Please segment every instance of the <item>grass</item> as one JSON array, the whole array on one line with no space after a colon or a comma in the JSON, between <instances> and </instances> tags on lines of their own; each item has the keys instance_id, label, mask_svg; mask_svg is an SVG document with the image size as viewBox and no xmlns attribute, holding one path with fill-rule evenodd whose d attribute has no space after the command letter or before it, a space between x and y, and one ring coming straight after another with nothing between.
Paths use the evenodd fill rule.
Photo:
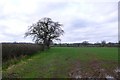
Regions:
<instances>
[{"instance_id":1,"label":"grass","mask_svg":"<svg viewBox=\"0 0 120 80\"><path fill-rule=\"evenodd\" d=\"M118 57L118 49L116 48L110 48L104 47L96 48L98 47L91 48L93 47L82 48L64 47L52 47L52 48L48 50L41 53L41 52L33 56L28 59L22 61L15 65L8 67L8 69L4 70L3 73L3 78L6 77L11 78L15 77L24 78L40 78L38 77L45 78L68 78L70 73L76 69L77 68L82 68L82 71L86 71L91 72L94 65L92 64L98 65L99 62L102 68L108 69L108 71L110 71L115 68L117 67Z\"/></svg>"},{"instance_id":2,"label":"grass","mask_svg":"<svg viewBox=\"0 0 120 80\"><path fill-rule=\"evenodd\" d=\"M2 70L6 70L8 67L19 63L20 62L21 62L31 57L31 56L26 55L28 56L23 55L25 56L21 55L21 56L12 58L6 61L3 61L2 66Z\"/></svg>"}]
</instances>

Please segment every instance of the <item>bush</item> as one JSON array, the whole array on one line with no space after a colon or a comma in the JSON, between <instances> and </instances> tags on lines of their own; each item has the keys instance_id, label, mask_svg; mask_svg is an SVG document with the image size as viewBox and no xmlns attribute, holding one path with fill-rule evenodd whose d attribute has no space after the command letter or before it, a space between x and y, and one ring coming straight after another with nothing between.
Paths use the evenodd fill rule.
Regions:
<instances>
[{"instance_id":1,"label":"bush","mask_svg":"<svg viewBox=\"0 0 120 80\"><path fill-rule=\"evenodd\" d=\"M42 51L43 49L42 45L40 45L29 43L2 43L2 60L3 62L10 59L17 57L23 56L26 55L32 55L38 51Z\"/></svg>"}]
</instances>

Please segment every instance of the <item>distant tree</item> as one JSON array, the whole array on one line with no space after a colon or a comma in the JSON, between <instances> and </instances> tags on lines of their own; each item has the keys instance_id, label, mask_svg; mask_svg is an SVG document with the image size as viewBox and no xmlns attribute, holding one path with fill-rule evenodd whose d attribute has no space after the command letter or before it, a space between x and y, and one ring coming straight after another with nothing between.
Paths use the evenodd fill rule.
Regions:
<instances>
[{"instance_id":1,"label":"distant tree","mask_svg":"<svg viewBox=\"0 0 120 80\"><path fill-rule=\"evenodd\" d=\"M102 43L97 42L93 44L97 47L98 45L100 48L101 44Z\"/></svg>"},{"instance_id":2,"label":"distant tree","mask_svg":"<svg viewBox=\"0 0 120 80\"><path fill-rule=\"evenodd\" d=\"M118 41L118 47L120 47L120 41Z\"/></svg>"},{"instance_id":3,"label":"distant tree","mask_svg":"<svg viewBox=\"0 0 120 80\"><path fill-rule=\"evenodd\" d=\"M17 43L15 40L13 43Z\"/></svg>"},{"instance_id":4,"label":"distant tree","mask_svg":"<svg viewBox=\"0 0 120 80\"><path fill-rule=\"evenodd\" d=\"M115 43L109 42L107 44L108 47L112 47L114 44Z\"/></svg>"},{"instance_id":5,"label":"distant tree","mask_svg":"<svg viewBox=\"0 0 120 80\"><path fill-rule=\"evenodd\" d=\"M104 40L102 41L101 42L102 47L106 46L106 41Z\"/></svg>"},{"instance_id":6,"label":"distant tree","mask_svg":"<svg viewBox=\"0 0 120 80\"><path fill-rule=\"evenodd\" d=\"M89 44L88 41L83 41L82 44L84 46L88 45Z\"/></svg>"},{"instance_id":7,"label":"distant tree","mask_svg":"<svg viewBox=\"0 0 120 80\"><path fill-rule=\"evenodd\" d=\"M34 41L36 42L34 43L42 43L44 48L46 48L44 47L48 48L50 47L50 43L54 40L60 40L58 37L62 35L63 35L64 32L61 28L62 26L63 25L58 22L55 22L50 19L52 18L46 18L46 17L41 19L35 24L31 24L33 25L29 26L28 32L25 33L25 37L30 36L32 36Z\"/></svg>"}]
</instances>

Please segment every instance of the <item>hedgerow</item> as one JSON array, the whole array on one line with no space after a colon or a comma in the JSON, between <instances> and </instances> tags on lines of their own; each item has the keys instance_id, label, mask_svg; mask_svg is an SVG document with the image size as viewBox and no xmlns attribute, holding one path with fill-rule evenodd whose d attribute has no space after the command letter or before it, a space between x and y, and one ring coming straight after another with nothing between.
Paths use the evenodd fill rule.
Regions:
<instances>
[{"instance_id":1,"label":"hedgerow","mask_svg":"<svg viewBox=\"0 0 120 80\"><path fill-rule=\"evenodd\" d=\"M35 44L31 43L2 43L2 60L3 62L10 59L17 57L29 55L32 55L38 51L42 51L43 49L42 45Z\"/></svg>"}]
</instances>

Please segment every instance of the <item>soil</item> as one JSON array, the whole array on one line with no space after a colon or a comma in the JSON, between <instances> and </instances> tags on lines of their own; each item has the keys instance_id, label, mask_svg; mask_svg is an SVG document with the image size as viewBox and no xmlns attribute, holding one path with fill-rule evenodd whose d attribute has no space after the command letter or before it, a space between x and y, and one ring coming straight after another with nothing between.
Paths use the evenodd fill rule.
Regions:
<instances>
[{"instance_id":1,"label":"soil","mask_svg":"<svg viewBox=\"0 0 120 80\"><path fill-rule=\"evenodd\" d=\"M116 68L118 69L111 69L113 70L109 69L106 69L102 67L102 64L106 64L104 63L106 62L98 60L95 56L96 55L92 56L93 58L93 60L89 61L86 63L84 63L88 65L84 65L84 64L79 61L81 60L77 60L74 64L74 65L70 71L69 72L69 77L72 78L103 78L107 80L110 80L108 79L113 80L117 80L119 78L118 74L120 74L120 69ZM117 63L113 63L112 61L112 65L115 64Z\"/></svg>"}]
</instances>

